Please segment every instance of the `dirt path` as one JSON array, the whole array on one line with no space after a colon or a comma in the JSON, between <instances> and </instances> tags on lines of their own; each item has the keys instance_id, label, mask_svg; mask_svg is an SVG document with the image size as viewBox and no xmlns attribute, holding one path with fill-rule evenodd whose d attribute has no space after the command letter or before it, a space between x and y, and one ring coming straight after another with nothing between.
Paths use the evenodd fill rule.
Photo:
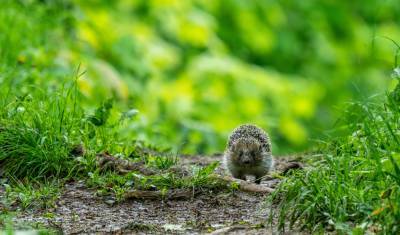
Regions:
<instances>
[{"instance_id":1,"label":"dirt path","mask_svg":"<svg viewBox=\"0 0 400 235\"><path fill-rule=\"evenodd\" d=\"M96 196L94 191L87 189L83 182L74 182L65 186L63 193L57 203L57 207L52 212L28 211L15 218L16 223L38 223L48 226L55 227L65 234L95 233L100 234L110 233L117 234L166 234L202 234L214 232L214 234L266 234L277 233L272 229L264 226L269 210L264 203L265 195L241 192L201 195L189 200L168 201L164 202L156 201L137 201L131 200L115 205L109 205L101 198ZM210 157L182 157L181 162L185 165L195 164L200 165L205 165L221 158L219 155ZM261 183L272 187L278 183L275 178ZM286 160L278 159L278 165ZM221 167L218 171L222 171Z\"/></svg>"}]
</instances>

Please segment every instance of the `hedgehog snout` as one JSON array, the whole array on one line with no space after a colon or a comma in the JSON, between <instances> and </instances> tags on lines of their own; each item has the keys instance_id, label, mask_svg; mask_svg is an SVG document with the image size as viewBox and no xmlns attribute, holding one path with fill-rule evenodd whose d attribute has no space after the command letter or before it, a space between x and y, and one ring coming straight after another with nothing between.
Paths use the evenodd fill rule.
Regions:
<instances>
[{"instance_id":1,"label":"hedgehog snout","mask_svg":"<svg viewBox=\"0 0 400 235\"><path fill-rule=\"evenodd\" d=\"M244 164L250 164L252 161L251 157L246 154L247 155L243 155L241 159L241 162Z\"/></svg>"}]
</instances>

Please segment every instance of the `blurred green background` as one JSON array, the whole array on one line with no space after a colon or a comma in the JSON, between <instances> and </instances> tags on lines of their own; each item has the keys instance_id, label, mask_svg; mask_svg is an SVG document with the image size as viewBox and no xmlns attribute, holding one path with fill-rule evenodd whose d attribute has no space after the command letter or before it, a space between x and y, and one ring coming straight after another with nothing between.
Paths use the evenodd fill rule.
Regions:
<instances>
[{"instance_id":1,"label":"blurred green background","mask_svg":"<svg viewBox=\"0 0 400 235\"><path fill-rule=\"evenodd\" d=\"M111 96L115 99L115 113L138 108L139 113L120 134L123 138L139 139L157 146L172 146L186 153L210 153L223 151L229 132L240 123L255 123L267 130L273 141L273 152L281 154L306 150L315 144L316 139L326 138L333 131L335 120L341 116L341 108L347 101L363 99L386 90L392 85L390 73L393 68L396 46L387 37L400 43L400 5L398 0L357 0L353 1L309 0L304 1L238 0L134 0L104 1L42 0L2 0L0 4L0 82L10 81L21 95L36 89L53 90L72 78L78 67L85 72L78 81L84 104L88 109L92 109Z\"/></svg>"}]
</instances>

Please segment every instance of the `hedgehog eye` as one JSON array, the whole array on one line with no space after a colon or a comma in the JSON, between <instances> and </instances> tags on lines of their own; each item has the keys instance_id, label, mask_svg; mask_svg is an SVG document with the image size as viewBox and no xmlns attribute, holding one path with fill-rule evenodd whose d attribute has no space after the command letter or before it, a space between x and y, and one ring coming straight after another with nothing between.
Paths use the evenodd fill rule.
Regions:
<instances>
[{"instance_id":1,"label":"hedgehog eye","mask_svg":"<svg viewBox=\"0 0 400 235\"><path fill-rule=\"evenodd\" d=\"M242 151L241 152L240 150L239 155L241 158L244 154L244 152Z\"/></svg>"}]
</instances>

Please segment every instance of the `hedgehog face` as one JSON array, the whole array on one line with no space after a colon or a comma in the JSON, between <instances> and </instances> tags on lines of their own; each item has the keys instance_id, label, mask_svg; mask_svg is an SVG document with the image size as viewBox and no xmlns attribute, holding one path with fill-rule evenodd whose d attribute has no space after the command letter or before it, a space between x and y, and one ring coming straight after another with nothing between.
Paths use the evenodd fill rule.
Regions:
<instances>
[{"instance_id":1,"label":"hedgehog face","mask_svg":"<svg viewBox=\"0 0 400 235\"><path fill-rule=\"evenodd\" d=\"M233 162L239 165L246 166L252 166L257 165L262 161L263 157L261 145L255 138L240 138L233 142L233 143L230 149L229 149L231 154L231 158Z\"/></svg>"}]
</instances>

